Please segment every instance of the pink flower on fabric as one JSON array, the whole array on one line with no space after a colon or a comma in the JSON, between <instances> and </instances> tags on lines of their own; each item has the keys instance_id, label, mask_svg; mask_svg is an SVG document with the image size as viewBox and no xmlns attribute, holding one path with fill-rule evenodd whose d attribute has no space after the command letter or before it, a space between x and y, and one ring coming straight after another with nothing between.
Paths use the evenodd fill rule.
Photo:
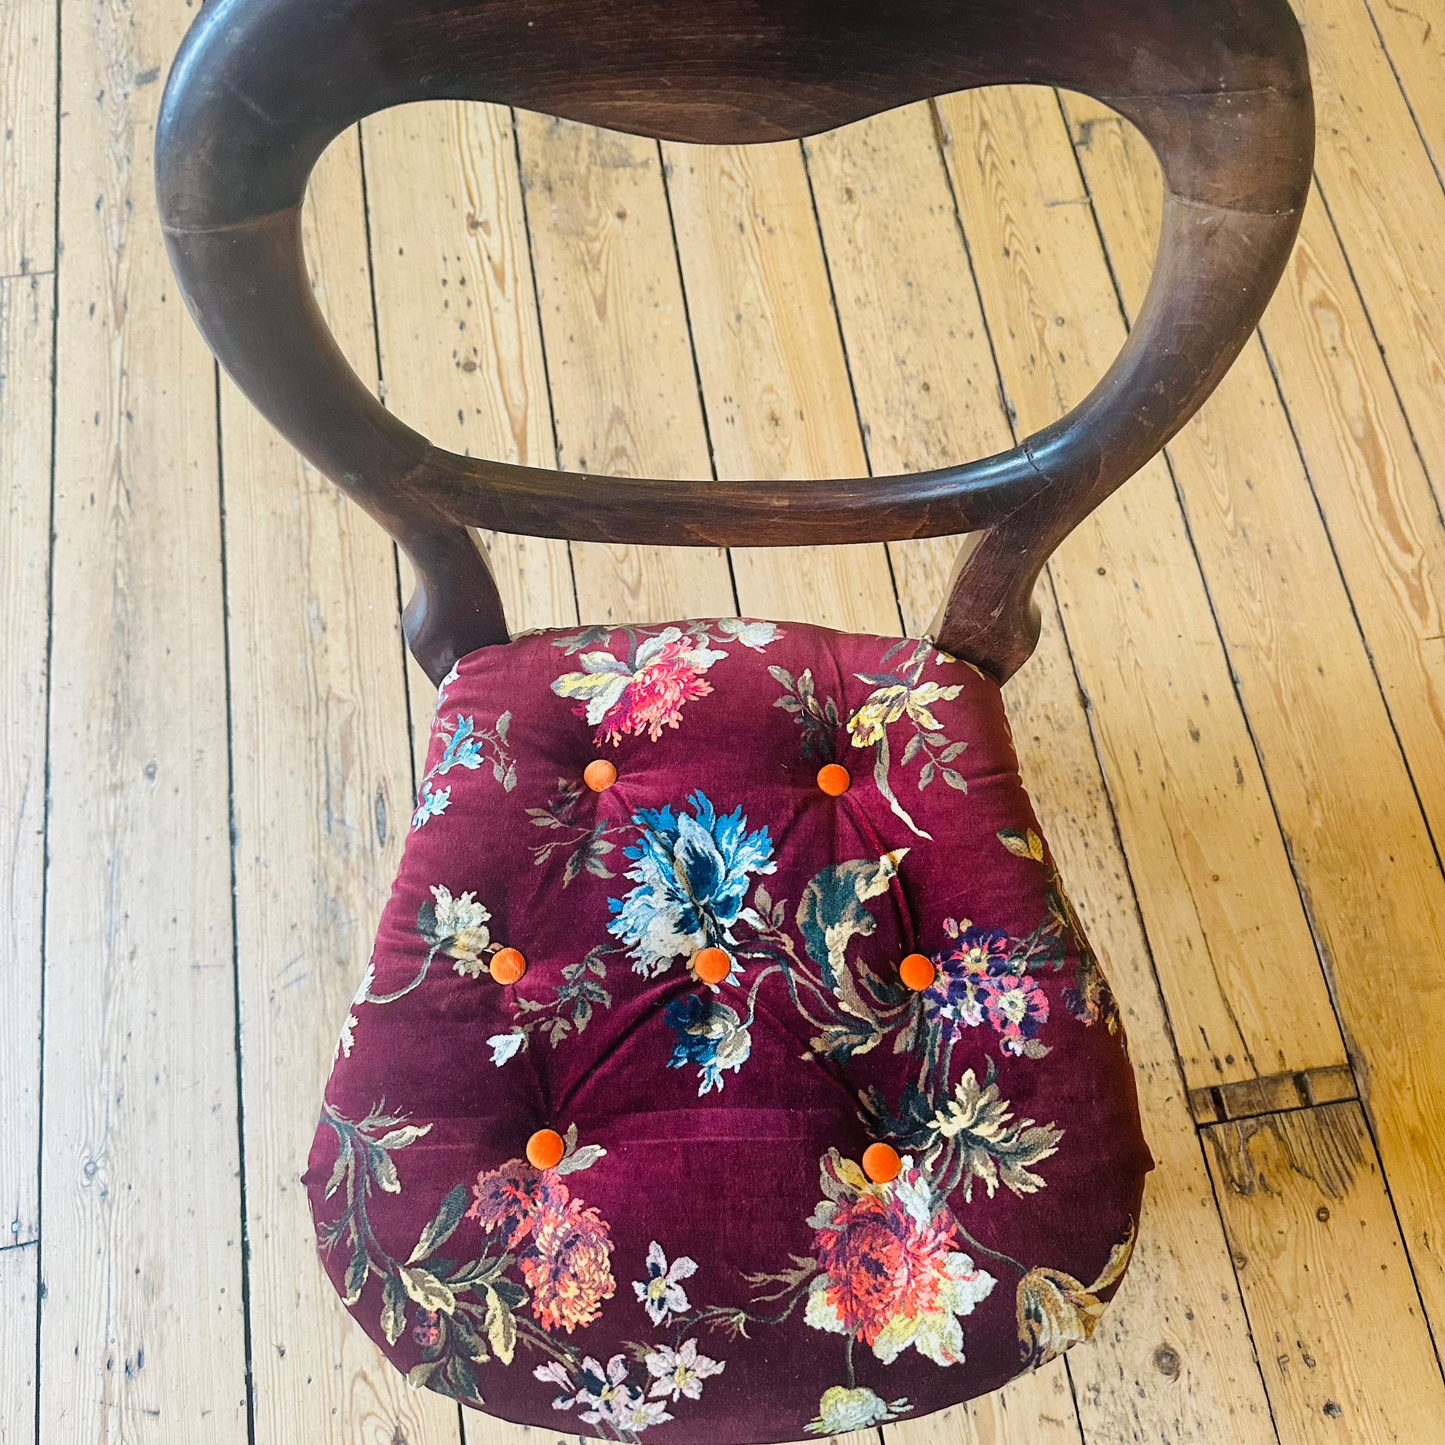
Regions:
<instances>
[{"instance_id":1,"label":"pink flower on fabric","mask_svg":"<svg viewBox=\"0 0 1445 1445\"><path fill-rule=\"evenodd\" d=\"M1009 974L998 977L986 977L980 980L983 1010L990 1023L999 1034L1004 1052L1017 1056L1027 1052L1027 1043L1036 1037L1040 1027L1049 1018L1049 1002L1043 989L1030 977Z\"/></svg>"},{"instance_id":2,"label":"pink flower on fabric","mask_svg":"<svg viewBox=\"0 0 1445 1445\"><path fill-rule=\"evenodd\" d=\"M709 695L713 689L702 675L728 654L706 646L706 640L684 634L678 627L669 627L638 645L628 660L619 659L604 651L585 652L580 657L583 671L565 674L550 685L557 695L578 700L574 713L596 727L595 742L618 744L623 736L647 734L652 741L659 741L663 727L677 728L684 703Z\"/></svg>"},{"instance_id":3,"label":"pink flower on fabric","mask_svg":"<svg viewBox=\"0 0 1445 1445\"><path fill-rule=\"evenodd\" d=\"M570 1196L570 1191L547 1172L539 1171L525 1161L513 1160L495 1170L479 1174L473 1189L473 1202L466 1217L479 1221L489 1234L499 1226L509 1230L505 1248L514 1249L531 1231L541 1211L564 1208Z\"/></svg>"}]
</instances>

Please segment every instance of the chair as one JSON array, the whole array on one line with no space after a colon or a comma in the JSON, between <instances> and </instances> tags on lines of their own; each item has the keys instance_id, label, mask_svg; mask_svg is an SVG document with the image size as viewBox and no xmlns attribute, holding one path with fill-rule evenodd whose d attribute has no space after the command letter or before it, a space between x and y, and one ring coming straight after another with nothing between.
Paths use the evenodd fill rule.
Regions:
<instances>
[{"instance_id":1,"label":"chair","mask_svg":"<svg viewBox=\"0 0 1445 1445\"><path fill-rule=\"evenodd\" d=\"M528 1425L713 1445L837 1433L936 1410L991 1389L1089 1336L1128 1266L1149 1167L1120 1020L1020 783L999 691L1038 640L1034 581L1059 540L1166 443L1216 386L1262 313L1295 238L1312 168L1313 114L1303 41L1285 0L771 0L616 0L608 6L549 0L210 0L175 58L157 130L157 189L167 245L186 303L220 361L281 434L388 529L414 564L418 584L403 618L410 649L441 691L424 778L395 890L341 1037L306 1177L325 1266L348 1307L411 1381ZM810 482L642 480L547 472L444 453L381 407L345 363L312 298L301 248L301 203L311 167L334 136L370 112L421 99L484 99L662 138L721 145L798 138L934 95L1003 82L1058 85L1097 97L1138 126L1161 159L1167 189L1155 274L1127 344L1094 389L1070 414L1000 455L919 475ZM733 617L511 637L473 527L591 541L720 546L841 543L969 533L931 636L909 642Z\"/></svg>"}]
</instances>

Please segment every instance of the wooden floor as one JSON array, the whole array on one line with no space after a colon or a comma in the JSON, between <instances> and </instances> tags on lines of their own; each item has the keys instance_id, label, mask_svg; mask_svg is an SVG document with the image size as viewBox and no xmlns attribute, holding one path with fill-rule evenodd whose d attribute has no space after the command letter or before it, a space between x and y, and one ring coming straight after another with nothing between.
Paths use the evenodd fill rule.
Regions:
<instances>
[{"instance_id":1,"label":"wooden floor","mask_svg":"<svg viewBox=\"0 0 1445 1445\"><path fill-rule=\"evenodd\" d=\"M347 1317L318 1266L299 1178L332 1048L400 852L430 698L399 640L397 560L385 537L272 435L214 366L174 291L154 215L150 155L164 74L193 8L157 0L0 0L0 1072L0 1442L517 1444L518 1433L404 1386ZM1154 1172L1135 1267L1091 1344L969 1409L883 1431L889 1445L1445 1441L1445 598L1445 16L1391 0L1297 0L1312 55L1319 120L1317 182L1295 254L1263 325L1201 417L1063 547L1040 587L1044 641L1007 693L1027 783L1127 1013ZM639 475L814 476L920 469L1001 449L1077 401L1119 345L1146 283L1158 213L1158 171L1134 132L1097 104L1044 90L995 90L899 111L802 144L705 153L481 106L432 105L376 116L331 148L313 183L307 244L320 296L358 370L400 415L446 447L540 465ZM678 553L497 538L490 543L515 627L733 613L917 632L938 599L953 545Z\"/></svg>"}]
</instances>

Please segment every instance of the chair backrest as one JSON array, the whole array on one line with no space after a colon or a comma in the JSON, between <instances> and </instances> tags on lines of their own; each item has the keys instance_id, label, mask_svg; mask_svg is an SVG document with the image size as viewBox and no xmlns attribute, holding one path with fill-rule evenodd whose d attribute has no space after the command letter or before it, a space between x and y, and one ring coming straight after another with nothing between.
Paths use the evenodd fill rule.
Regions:
<instances>
[{"instance_id":1,"label":"chair backrest","mask_svg":"<svg viewBox=\"0 0 1445 1445\"><path fill-rule=\"evenodd\" d=\"M157 137L157 193L170 256L187 303L212 349L249 398L298 449L380 521L411 557L419 581L404 618L410 648L435 680L462 654L508 638L498 593L466 526L592 541L706 545L813 544L970 533L934 635L939 645L1005 679L1030 655L1039 630L1032 588L1048 555L1073 526L1162 447L1216 386L1258 319L1285 265L1306 197L1313 157L1313 113L1304 43L1286 0L449 0L211 0L189 31L169 77ZM651 480L557 473L458 456L437 448L385 410L349 368L314 303L303 259L300 215L308 174L330 140L367 113L422 99L484 99L669 140L729 144L795 139L931 96L1001 82L1058 85L1096 97L1138 125L1162 162L1167 194L1153 280L1127 342L1099 384L1066 416L998 456L917 475L812 482Z\"/></svg>"}]
</instances>

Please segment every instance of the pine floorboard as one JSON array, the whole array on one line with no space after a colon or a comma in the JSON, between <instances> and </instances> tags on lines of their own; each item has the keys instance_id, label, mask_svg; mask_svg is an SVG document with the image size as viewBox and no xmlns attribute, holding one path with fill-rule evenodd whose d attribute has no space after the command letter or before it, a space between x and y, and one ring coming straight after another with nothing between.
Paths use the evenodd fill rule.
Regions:
<instances>
[{"instance_id":1,"label":"pine floorboard","mask_svg":"<svg viewBox=\"0 0 1445 1445\"><path fill-rule=\"evenodd\" d=\"M403 652L397 603L411 582L388 539L278 440L210 361L171 282L151 202L150 153L160 83L190 11L153 0L11 0L0 15L0 913L0 1445L77 1439L522 1445L525 1432L406 1389L348 1320L318 1268L300 1178L324 1076L400 852L435 691ZM850 1438L850 1445L1237 1445L1445 1439L1445 1081L1445 520L1445 20L1391 0L1295 0L1310 49L1319 119L1316 181L1295 253L1258 333L1199 418L1061 547L1040 584L1041 646L1005 693L1026 783L1124 1010L1154 1170L1133 1271L1091 1342L987 1400ZM596 473L777 478L912 471L999 450L1075 402L1119 346L1147 279L1159 214L1158 168L1137 133L1095 101L1045 90L996 90L914 106L800 143L711 150L640 139L496 106L435 103L371 117L327 152L307 200L308 264L351 363L403 419L458 452ZM482 535L515 629L735 613L913 636L926 630L950 569L955 539L837 549L668 550Z\"/></svg>"}]
</instances>

